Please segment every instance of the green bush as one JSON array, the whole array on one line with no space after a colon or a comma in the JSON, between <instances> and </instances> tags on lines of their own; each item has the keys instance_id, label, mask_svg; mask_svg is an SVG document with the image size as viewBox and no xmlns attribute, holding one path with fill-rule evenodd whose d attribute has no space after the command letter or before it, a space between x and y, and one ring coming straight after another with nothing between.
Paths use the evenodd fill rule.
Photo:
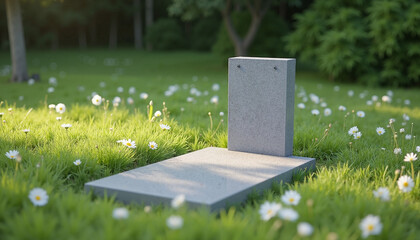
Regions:
<instances>
[{"instance_id":1,"label":"green bush","mask_svg":"<svg viewBox=\"0 0 420 240\"><path fill-rule=\"evenodd\" d=\"M420 85L420 27L420 4L414 0L395 0L341 1L337 0L331 1L316 0L312 6L302 14L296 15L296 30L286 38L288 50L293 54L298 54L305 59L315 61L320 69L336 81L359 81L368 85L393 86L406 86Z\"/></svg>"},{"instance_id":2,"label":"green bush","mask_svg":"<svg viewBox=\"0 0 420 240\"><path fill-rule=\"evenodd\" d=\"M210 16L212 17L203 18L197 21L197 22L193 27L191 39L191 47L193 50L206 51L210 51L217 38L217 34L219 30L221 24L221 20L220 16Z\"/></svg>"},{"instance_id":3,"label":"green bush","mask_svg":"<svg viewBox=\"0 0 420 240\"><path fill-rule=\"evenodd\" d=\"M249 50L249 55L257 56L278 57L284 57L286 53L284 47L284 43L282 39L288 32L288 27L285 21L273 12L268 12L265 17L264 17L257 34ZM223 23L220 29L217 40L213 47L214 52L224 57L233 56L235 55L234 46L228 35L227 31ZM251 22L251 15L247 12L234 12L232 15L232 20L235 28L241 36L245 35Z\"/></svg>"},{"instance_id":4,"label":"green bush","mask_svg":"<svg viewBox=\"0 0 420 240\"><path fill-rule=\"evenodd\" d=\"M182 49L186 47L186 39L184 38L184 34L182 28L176 20L171 18L161 19L155 22L147 31L146 37L146 41L152 45L154 50L169 50Z\"/></svg>"}]
</instances>

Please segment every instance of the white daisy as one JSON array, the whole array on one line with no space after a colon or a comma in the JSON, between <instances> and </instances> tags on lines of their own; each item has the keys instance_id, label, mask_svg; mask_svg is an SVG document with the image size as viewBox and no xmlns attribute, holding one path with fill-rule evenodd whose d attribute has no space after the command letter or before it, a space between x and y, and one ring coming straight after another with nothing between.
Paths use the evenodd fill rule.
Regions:
<instances>
[{"instance_id":1,"label":"white daisy","mask_svg":"<svg viewBox=\"0 0 420 240\"><path fill-rule=\"evenodd\" d=\"M155 117L160 117L162 115L161 111L156 111L154 114Z\"/></svg>"},{"instance_id":2,"label":"white daisy","mask_svg":"<svg viewBox=\"0 0 420 240\"><path fill-rule=\"evenodd\" d=\"M220 89L220 85L216 83L212 85L212 90L214 91L218 91Z\"/></svg>"},{"instance_id":3,"label":"white daisy","mask_svg":"<svg viewBox=\"0 0 420 240\"><path fill-rule=\"evenodd\" d=\"M210 103L217 104L218 104L219 100L219 97L218 96L214 96L210 99Z\"/></svg>"},{"instance_id":4,"label":"white daisy","mask_svg":"<svg viewBox=\"0 0 420 240\"><path fill-rule=\"evenodd\" d=\"M352 97L354 95L354 91L352 90L350 90L347 92L349 97Z\"/></svg>"},{"instance_id":5,"label":"white daisy","mask_svg":"<svg viewBox=\"0 0 420 240\"><path fill-rule=\"evenodd\" d=\"M326 108L324 111L324 115L326 116L330 116L332 112L330 108Z\"/></svg>"},{"instance_id":6,"label":"white daisy","mask_svg":"<svg viewBox=\"0 0 420 240\"><path fill-rule=\"evenodd\" d=\"M130 139L126 140L125 138L122 142L122 144L128 147L129 148L136 148L136 146L135 141L133 141Z\"/></svg>"},{"instance_id":7,"label":"white daisy","mask_svg":"<svg viewBox=\"0 0 420 240\"><path fill-rule=\"evenodd\" d=\"M61 114L65 112L66 110L66 106L62 103L60 103L56 105L56 111Z\"/></svg>"},{"instance_id":8,"label":"white daisy","mask_svg":"<svg viewBox=\"0 0 420 240\"><path fill-rule=\"evenodd\" d=\"M92 103L97 106L99 106L102 102L102 97L99 95L95 95L92 99Z\"/></svg>"},{"instance_id":9,"label":"white daisy","mask_svg":"<svg viewBox=\"0 0 420 240\"><path fill-rule=\"evenodd\" d=\"M165 130L169 130L171 127L169 125L163 124L158 125L162 128L161 129Z\"/></svg>"},{"instance_id":10,"label":"white daisy","mask_svg":"<svg viewBox=\"0 0 420 240\"><path fill-rule=\"evenodd\" d=\"M74 165L79 166L81 164L81 160L79 159L78 159L72 163L74 163Z\"/></svg>"},{"instance_id":11,"label":"white daisy","mask_svg":"<svg viewBox=\"0 0 420 240\"><path fill-rule=\"evenodd\" d=\"M414 186L414 183L411 177L407 175L404 175L399 178L397 182L398 186L402 192L406 193L411 191Z\"/></svg>"},{"instance_id":12,"label":"white daisy","mask_svg":"<svg viewBox=\"0 0 420 240\"><path fill-rule=\"evenodd\" d=\"M381 127L377 127L376 130L377 134L379 135L383 135L385 133L385 129Z\"/></svg>"},{"instance_id":13,"label":"white daisy","mask_svg":"<svg viewBox=\"0 0 420 240\"><path fill-rule=\"evenodd\" d=\"M266 201L265 203L260 206L259 215L260 213L261 218L263 221L267 221L274 217L282 207L281 204L276 203L274 202L270 202Z\"/></svg>"},{"instance_id":14,"label":"white daisy","mask_svg":"<svg viewBox=\"0 0 420 240\"><path fill-rule=\"evenodd\" d=\"M339 112L340 111L346 111L346 107L341 105L338 107Z\"/></svg>"},{"instance_id":15,"label":"white daisy","mask_svg":"<svg viewBox=\"0 0 420 240\"><path fill-rule=\"evenodd\" d=\"M62 117L56 117L57 122L58 121L61 121L62 119Z\"/></svg>"},{"instance_id":16,"label":"white daisy","mask_svg":"<svg viewBox=\"0 0 420 240\"><path fill-rule=\"evenodd\" d=\"M290 208L284 208L279 211L278 215L281 219L294 222L295 221L298 219L299 215L296 211Z\"/></svg>"},{"instance_id":17,"label":"white daisy","mask_svg":"<svg viewBox=\"0 0 420 240\"><path fill-rule=\"evenodd\" d=\"M320 114L319 110L317 109L313 109L311 112L312 115L316 116Z\"/></svg>"},{"instance_id":18,"label":"white daisy","mask_svg":"<svg viewBox=\"0 0 420 240\"><path fill-rule=\"evenodd\" d=\"M43 206L47 204L48 202L49 197L44 189L40 188L35 188L31 190L28 197L35 206Z\"/></svg>"},{"instance_id":19,"label":"white daisy","mask_svg":"<svg viewBox=\"0 0 420 240\"><path fill-rule=\"evenodd\" d=\"M399 131L400 133L404 133L405 131L404 127L403 129L402 127Z\"/></svg>"},{"instance_id":20,"label":"white daisy","mask_svg":"<svg viewBox=\"0 0 420 240\"><path fill-rule=\"evenodd\" d=\"M405 136L406 141L407 140L411 140L412 136L413 135L408 134L406 135Z\"/></svg>"},{"instance_id":21,"label":"white daisy","mask_svg":"<svg viewBox=\"0 0 420 240\"><path fill-rule=\"evenodd\" d=\"M177 196L171 201L171 206L176 209L177 209L183 205L185 201L185 195L182 194Z\"/></svg>"},{"instance_id":22,"label":"white daisy","mask_svg":"<svg viewBox=\"0 0 420 240\"><path fill-rule=\"evenodd\" d=\"M47 90L48 93L53 93L55 91L54 87L49 87Z\"/></svg>"},{"instance_id":23,"label":"white daisy","mask_svg":"<svg viewBox=\"0 0 420 240\"><path fill-rule=\"evenodd\" d=\"M405 162L409 162L416 161L417 159L417 154L411 153L407 153L404 159Z\"/></svg>"},{"instance_id":24,"label":"white daisy","mask_svg":"<svg viewBox=\"0 0 420 240\"><path fill-rule=\"evenodd\" d=\"M360 222L359 227L362 231L362 237L365 238L369 236L370 235L379 235L381 232L383 227L378 216L370 215L368 215Z\"/></svg>"},{"instance_id":25,"label":"white daisy","mask_svg":"<svg viewBox=\"0 0 420 240\"><path fill-rule=\"evenodd\" d=\"M127 219L129 216L129 211L125 208L115 208L113 211L112 215L114 219Z\"/></svg>"},{"instance_id":26,"label":"white daisy","mask_svg":"<svg viewBox=\"0 0 420 240\"><path fill-rule=\"evenodd\" d=\"M365 117L365 112L363 111L358 111L356 114L358 117L363 118Z\"/></svg>"},{"instance_id":27,"label":"white daisy","mask_svg":"<svg viewBox=\"0 0 420 240\"><path fill-rule=\"evenodd\" d=\"M390 199L390 194L388 188L384 187L382 187L378 188L379 189L373 191L374 196L377 198L381 199L383 201L389 201Z\"/></svg>"},{"instance_id":28,"label":"white daisy","mask_svg":"<svg viewBox=\"0 0 420 240\"><path fill-rule=\"evenodd\" d=\"M56 108L56 105L54 104L49 104L48 108L49 106L49 110L50 108L51 110Z\"/></svg>"},{"instance_id":29,"label":"white daisy","mask_svg":"<svg viewBox=\"0 0 420 240\"><path fill-rule=\"evenodd\" d=\"M141 99L145 99L144 100L148 98L148 94L143 92L142 93L141 92L139 96Z\"/></svg>"},{"instance_id":30,"label":"white daisy","mask_svg":"<svg viewBox=\"0 0 420 240\"><path fill-rule=\"evenodd\" d=\"M394 154L401 154L402 152L401 148L395 148L394 150Z\"/></svg>"},{"instance_id":31,"label":"white daisy","mask_svg":"<svg viewBox=\"0 0 420 240\"><path fill-rule=\"evenodd\" d=\"M297 231L300 236L308 236L312 235L312 234L314 230L311 224L310 224L306 222L302 222L297 225Z\"/></svg>"},{"instance_id":32,"label":"white daisy","mask_svg":"<svg viewBox=\"0 0 420 240\"><path fill-rule=\"evenodd\" d=\"M360 132L356 132L358 133L353 134L354 139L360 139L362 135L362 133Z\"/></svg>"},{"instance_id":33,"label":"white daisy","mask_svg":"<svg viewBox=\"0 0 420 240\"><path fill-rule=\"evenodd\" d=\"M27 134L28 133L30 132L30 129L26 129L22 130L22 131Z\"/></svg>"},{"instance_id":34,"label":"white daisy","mask_svg":"<svg viewBox=\"0 0 420 240\"><path fill-rule=\"evenodd\" d=\"M120 87L117 88L117 92L120 93L122 93L124 90L124 88L120 86Z\"/></svg>"},{"instance_id":35,"label":"white daisy","mask_svg":"<svg viewBox=\"0 0 420 240\"><path fill-rule=\"evenodd\" d=\"M371 100L375 102L378 101L378 97L379 96L373 95L371 99L373 99Z\"/></svg>"},{"instance_id":36,"label":"white daisy","mask_svg":"<svg viewBox=\"0 0 420 240\"><path fill-rule=\"evenodd\" d=\"M293 190L289 190L285 192L285 193L281 198L284 203L288 205L297 205L299 202L301 198L300 194L297 192Z\"/></svg>"},{"instance_id":37,"label":"white daisy","mask_svg":"<svg viewBox=\"0 0 420 240\"><path fill-rule=\"evenodd\" d=\"M5 155L10 159L16 159L19 154L20 153L16 150L10 150L8 153L7 151Z\"/></svg>"},{"instance_id":38,"label":"white daisy","mask_svg":"<svg viewBox=\"0 0 420 240\"><path fill-rule=\"evenodd\" d=\"M348 132L349 135L353 135L359 131L359 130L357 126L353 126L355 127L350 128Z\"/></svg>"},{"instance_id":39,"label":"white daisy","mask_svg":"<svg viewBox=\"0 0 420 240\"><path fill-rule=\"evenodd\" d=\"M136 93L136 90L134 86L132 86L128 89L130 90L128 91L130 95L132 95Z\"/></svg>"},{"instance_id":40,"label":"white daisy","mask_svg":"<svg viewBox=\"0 0 420 240\"><path fill-rule=\"evenodd\" d=\"M66 129L66 130L71 127L73 126L70 124L63 124L60 126Z\"/></svg>"},{"instance_id":41,"label":"white daisy","mask_svg":"<svg viewBox=\"0 0 420 240\"><path fill-rule=\"evenodd\" d=\"M327 103L323 102L319 105L324 108L327 107Z\"/></svg>"},{"instance_id":42,"label":"white daisy","mask_svg":"<svg viewBox=\"0 0 420 240\"><path fill-rule=\"evenodd\" d=\"M127 99L127 103L130 105L134 104L134 99L132 97L128 97Z\"/></svg>"},{"instance_id":43,"label":"white daisy","mask_svg":"<svg viewBox=\"0 0 420 240\"><path fill-rule=\"evenodd\" d=\"M416 151L419 152L420 152L420 146L416 146Z\"/></svg>"},{"instance_id":44,"label":"white daisy","mask_svg":"<svg viewBox=\"0 0 420 240\"><path fill-rule=\"evenodd\" d=\"M224 116L224 112L220 112L219 115L219 116L223 117Z\"/></svg>"},{"instance_id":45,"label":"white daisy","mask_svg":"<svg viewBox=\"0 0 420 240\"><path fill-rule=\"evenodd\" d=\"M148 145L150 149L154 150L158 148L158 146L156 142L152 141L151 142L150 141Z\"/></svg>"},{"instance_id":46,"label":"white daisy","mask_svg":"<svg viewBox=\"0 0 420 240\"><path fill-rule=\"evenodd\" d=\"M382 100L383 102L387 102L390 103L391 102L391 98L389 96L385 95L383 97L382 95Z\"/></svg>"},{"instance_id":47,"label":"white daisy","mask_svg":"<svg viewBox=\"0 0 420 240\"><path fill-rule=\"evenodd\" d=\"M174 230L179 229L183 226L183 218L181 216L173 215L168 218L167 217L166 223L169 228Z\"/></svg>"},{"instance_id":48,"label":"white daisy","mask_svg":"<svg viewBox=\"0 0 420 240\"><path fill-rule=\"evenodd\" d=\"M50 77L49 80L49 84L52 85L57 85L57 79L54 77Z\"/></svg>"},{"instance_id":49,"label":"white daisy","mask_svg":"<svg viewBox=\"0 0 420 240\"><path fill-rule=\"evenodd\" d=\"M305 108L305 104L304 103L300 103L296 106L300 109L304 109Z\"/></svg>"}]
</instances>

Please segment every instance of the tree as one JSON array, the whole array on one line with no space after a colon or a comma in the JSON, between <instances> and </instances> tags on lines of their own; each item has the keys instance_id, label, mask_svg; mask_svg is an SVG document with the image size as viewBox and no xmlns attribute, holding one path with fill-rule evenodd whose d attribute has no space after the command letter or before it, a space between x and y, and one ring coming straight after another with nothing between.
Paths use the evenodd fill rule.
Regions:
<instances>
[{"instance_id":1,"label":"tree","mask_svg":"<svg viewBox=\"0 0 420 240\"><path fill-rule=\"evenodd\" d=\"M133 7L134 11L133 15L134 35L134 44L136 49L141 49L143 48L142 35L142 30L141 11L141 0L133 0Z\"/></svg>"},{"instance_id":2,"label":"tree","mask_svg":"<svg viewBox=\"0 0 420 240\"><path fill-rule=\"evenodd\" d=\"M183 20L189 21L201 15L210 15L214 10L220 11L221 14L230 39L233 43L235 47L235 54L238 56L246 56L249 48L256 36L261 24L262 20L266 14L273 0L194 0L174 0L172 4L169 8L169 13L173 15L180 15ZM232 8L235 7L239 8L245 6L248 11L251 15L252 19L245 36L242 37L235 28L232 22Z\"/></svg>"},{"instance_id":3,"label":"tree","mask_svg":"<svg viewBox=\"0 0 420 240\"><path fill-rule=\"evenodd\" d=\"M287 48L293 54L298 54L303 58L310 59L318 64L319 69L330 75L331 79L338 81L357 81L372 85L407 86L420 85L420 40L420 3L415 0L360 0L350 1L332 0L328 1L316 0L311 7L302 14L296 15L296 30L287 37Z\"/></svg>"},{"instance_id":4,"label":"tree","mask_svg":"<svg viewBox=\"0 0 420 240\"><path fill-rule=\"evenodd\" d=\"M22 21L21 14L20 4L19 0L6 0L6 8L7 16L10 47L12 62L12 73L11 82L20 82L24 81L28 79L26 59L26 52Z\"/></svg>"},{"instance_id":5,"label":"tree","mask_svg":"<svg viewBox=\"0 0 420 240\"><path fill-rule=\"evenodd\" d=\"M154 15L153 0L146 0L145 5L145 17L146 29L148 32L150 28L153 24L154 19ZM147 50L152 50L153 46L152 47L152 43L148 42L147 45Z\"/></svg>"}]
</instances>

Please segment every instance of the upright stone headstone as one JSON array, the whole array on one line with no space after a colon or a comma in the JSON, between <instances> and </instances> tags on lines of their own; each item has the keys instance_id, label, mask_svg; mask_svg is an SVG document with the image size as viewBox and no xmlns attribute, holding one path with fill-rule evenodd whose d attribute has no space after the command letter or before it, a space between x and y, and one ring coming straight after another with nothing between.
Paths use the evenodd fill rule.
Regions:
<instances>
[{"instance_id":1,"label":"upright stone headstone","mask_svg":"<svg viewBox=\"0 0 420 240\"><path fill-rule=\"evenodd\" d=\"M278 156L291 156L293 151L293 131L294 109L295 69L296 63L295 59L250 58L248 57L229 58L229 103L228 150L247 152Z\"/></svg>"},{"instance_id":2,"label":"upright stone headstone","mask_svg":"<svg viewBox=\"0 0 420 240\"><path fill-rule=\"evenodd\" d=\"M127 203L134 202L149 204L169 204L172 199L180 194L185 194L188 207L195 207L204 206L213 211L223 208L230 204L245 200L249 194L255 190L259 191L269 188L274 181L290 181L294 172L298 170L312 168L315 164L315 159L291 156L293 149L293 124L295 59L245 58L229 58L229 106L228 149L218 148L207 148L143 167L91 182L85 184L85 190L100 195L116 195L116 199Z\"/></svg>"}]
</instances>

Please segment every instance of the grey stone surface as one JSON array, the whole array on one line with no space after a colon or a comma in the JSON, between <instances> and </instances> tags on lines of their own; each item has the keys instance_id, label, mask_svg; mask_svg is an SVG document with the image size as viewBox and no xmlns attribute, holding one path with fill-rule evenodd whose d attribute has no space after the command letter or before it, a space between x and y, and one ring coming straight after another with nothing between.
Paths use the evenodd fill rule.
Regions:
<instances>
[{"instance_id":1,"label":"grey stone surface","mask_svg":"<svg viewBox=\"0 0 420 240\"><path fill-rule=\"evenodd\" d=\"M278 156L291 156L293 151L293 132L294 110L295 68L296 63L295 59L263 58L236 57L229 59L228 81L229 87L228 124L228 149L230 150L263 154Z\"/></svg>"},{"instance_id":2,"label":"grey stone surface","mask_svg":"<svg viewBox=\"0 0 420 240\"><path fill-rule=\"evenodd\" d=\"M116 199L127 203L134 202L148 204L169 204L172 199L179 194L184 194L189 207L205 206L213 211L223 208L230 203L237 203L246 199L247 195L254 190L261 190L268 189L274 181L290 181L293 173L300 169L308 169L315 166L315 160L301 157L280 157L232 151L221 148L208 148L180 156L98 180L85 184L85 191L92 191L96 194L102 195L106 192L108 196L116 194Z\"/></svg>"}]
</instances>

